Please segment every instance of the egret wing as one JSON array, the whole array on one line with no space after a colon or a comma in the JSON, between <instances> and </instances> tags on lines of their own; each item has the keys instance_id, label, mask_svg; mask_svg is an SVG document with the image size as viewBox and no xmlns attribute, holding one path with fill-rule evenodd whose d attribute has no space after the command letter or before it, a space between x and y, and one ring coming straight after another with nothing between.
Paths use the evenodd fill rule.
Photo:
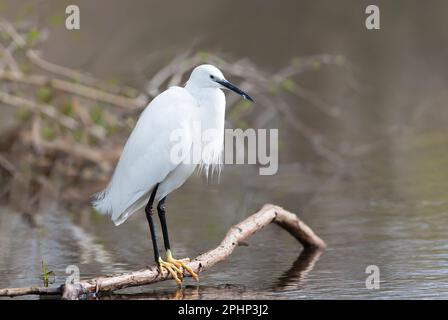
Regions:
<instances>
[{"instance_id":1,"label":"egret wing","mask_svg":"<svg viewBox=\"0 0 448 320\"><path fill-rule=\"evenodd\" d=\"M127 219L130 215L141 207L140 203L142 199L148 198L155 185L164 180L167 175L179 165L186 153L180 154L174 160L172 154L173 147L190 150L192 141L190 129L197 116L197 102L185 89L178 87L172 87L155 98L143 111L125 146L110 183L106 189L98 195L94 205L100 212L112 214L112 219L116 224L120 224ZM183 133L181 140L174 140L175 136L179 137L179 133Z\"/></svg>"}]
</instances>

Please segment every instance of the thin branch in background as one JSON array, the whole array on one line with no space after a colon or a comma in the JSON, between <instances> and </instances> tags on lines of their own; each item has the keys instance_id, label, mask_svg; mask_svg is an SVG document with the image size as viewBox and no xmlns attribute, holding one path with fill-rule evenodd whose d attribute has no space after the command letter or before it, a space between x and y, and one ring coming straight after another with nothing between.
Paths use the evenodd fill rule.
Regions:
<instances>
[{"instance_id":1,"label":"thin branch in background","mask_svg":"<svg viewBox=\"0 0 448 320\"><path fill-rule=\"evenodd\" d=\"M6 158L2 155L0 153L0 167L1 167L10 174L13 175L15 174L17 170L14 164L13 164Z\"/></svg>"},{"instance_id":2,"label":"thin branch in background","mask_svg":"<svg viewBox=\"0 0 448 320\"><path fill-rule=\"evenodd\" d=\"M100 167L100 168L104 166L108 167L108 163L116 160L119 156L121 150L111 150L108 152L104 152L96 148L91 147L81 144L77 144L69 143L62 139L51 141L47 141L43 140L39 141L39 146L46 150L48 152L59 152L63 154L69 155L77 159L89 161L95 164ZM24 133L21 137L25 143L34 144L33 138L28 134Z\"/></svg>"},{"instance_id":3,"label":"thin branch in background","mask_svg":"<svg viewBox=\"0 0 448 320\"><path fill-rule=\"evenodd\" d=\"M325 101L315 93L310 90L295 84L291 91L299 97L311 103L316 107L323 113L331 117L336 117L340 115L340 108L336 106L331 105Z\"/></svg>"},{"instance_id":4,"label":"thin branch in background","mask_svg":"<svg viewBox=\"0 0 448 320\"><path fill-rule=\"evenodd\" d=\"M121 87L117 86L107 85L103 82L91 76L77 70L58 65L41 58L37 50L28 48L28 44L24 36L21 35L11 23L3 19L0 22L0 28L10 36L16 48L17 47L26 50L25 54L30 60L33 63L40 68L52 74L65 77L74 81L75 82L83 83L93 87L101 87L106 90L118 94L125 92L136 94L136 90L132 88L123 86Z\"/></svg>"},{"instance_id":5,"label":"thin branch in background","mask_svg":"<svg viewBox=\"0 0 448 320\"><path fill-rule=\"evenodd\" d=\"M1 43L0 46L0 50L3 57L5 58L7 66L8 66L11 71L16 72L20 72L20 68L17 62L11 52L9 48L5 48Z\"/></svg>"},{"instance_id":6,"label":"thin branch in background","mask_svg":"<svg viewBox=\"0 0 448 320\"><path fill-rule=\"evenodd\" d=\"M56 122L60 124L70 130L75 130L81 128L78 122L73 118L64 115L58 112L56 108L48 104L44 104L36 103L35 101L3 92L0 92L0 102L15 107L20 108L24 107L29 109L34 112L39 112L52 119ZM86 128L86 130L93 136L99 139L103 139L105 135L104 129L98 126L94 125Z\"/></svg>"},{"instance_id":7,"label":"thin branch in background","mask_svg":"<svg viewBox=\"0 0 448 320\"><path fill-rule=\"evenodd\" d=\"M19 72L0 70L0 79L28 84L38 86L48 86L54 89L64 91L68 93L84 97L92 100L97 101L127 109L142 108L146 102L139 98L134 99L109 93L92 87L77 83L75 83L42 75L26 74Z\"/></svg>"},{"instance_id":8,"label":"thin branch in background","mask_svg":"<svg viewBox=\"0 0 448 320\"><path fill-rule=\"evenodd\" d=\"M351 70L352 67L344 57L340 55L322 54L301 58L297 58L290 64L286 67L281 70L274 75L274 81L280 83L286 79L294 77L303 73L306 71L315 69L321 67L321 65L333 65L346 68L347 70Z\"/></svg>"},{"instance_id":9,"label":"thin branch in background","mask_svg":"<svg viewBox=\"0 0 448 320\"><path fill-rule=\"evenodd\" d=\"M159 70L151 79L146 86L146 90L150 96L154 97L161 92L160 88L162 84L175 74L178 69L180 65L184 64L184 63L190 55L191 53L190 51L186 51L174 57L172 61Z\"/></svg>"}]
</instances>

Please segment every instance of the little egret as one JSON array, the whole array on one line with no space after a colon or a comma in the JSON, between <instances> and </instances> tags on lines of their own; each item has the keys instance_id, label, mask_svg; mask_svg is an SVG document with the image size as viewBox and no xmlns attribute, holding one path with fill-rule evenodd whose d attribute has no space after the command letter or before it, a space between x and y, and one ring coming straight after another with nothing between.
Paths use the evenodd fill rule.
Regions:
<instances>
[{"instance_id":1,"label":"little egret","mask_svg":"<svg viewBox=\"0 0 448 320\"><path fill-rule=\"evenodd\" d=\"M166 211L165 206L167 195L182 185L194 171L198 165L213 169L220 166L224 140L225 96L221 89L226 88L253 102L250 96L225 79L221 71L213 65L200 65L193 70L185 87L171 87L154 98L143 111L125 145L110 182L104 190L94 195L93 206L99 213L110 214L115 225L120 225L133 213L145 206L145 211L150 230L155 260L162 273L165 268L180 285L182 281L184 268L197 281L198 275L184 263L189 259L175 259L172 254L165 215ZM189 161L173 161L172 150L175 143L172 138L172 132L181 128L183 135L181 148L185 151L181 160L185 160L192 155L195 142L193 128L199 122L201 134L210 129L218 133L217 137L203 149L200 163ZM154 202L158 202L157 209L161 225L166 253L166 261L160 257L152 215Z\"/></svg>"}]
</instances>

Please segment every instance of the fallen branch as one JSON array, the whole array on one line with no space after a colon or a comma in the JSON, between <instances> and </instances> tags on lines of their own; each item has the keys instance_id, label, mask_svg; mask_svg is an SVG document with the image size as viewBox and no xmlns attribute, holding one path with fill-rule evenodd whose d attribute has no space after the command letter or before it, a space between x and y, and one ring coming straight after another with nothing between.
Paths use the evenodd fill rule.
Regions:
<instances>
[{"instance_id":1,"label":"fallen branch","mask_svg":"<svg viewBox=\"0 0 448 320\"><path fill-rule=\"evenodd\" d=\"M60 295L61 293L61 287L26 287L22 288L10 288L0 289L0 296L7 296L11 297L29 295Z\"/></svg>"},{"instance_id":2,"label":"fallen branch","mask_svg":"<svg viewBox=\"0 0 448 320\"><path fill-rule=\"evenodd\" d=\"M320 238L304 223L294 214L274 205L266 204L257 212L231 228L227 233L225 237L218 247L207 252L199 256L189 263L189 266L197 273L207 270L217 263L224 260L232 253L236 246L245 242L245 240L258 231L271 223L275 223L287 231L299 241L305 249L314 249L319 250L325 248L325 242ZM133 286L146 285L173 278L167 271L160 273L158 267L155 266L133 272L106 276L102 276L78 282L80 283L64 285L54 288L26 288L0 289L0 296L13 296L29 294L61 294L63 299L79 299L88 295L96 294L100 292L109 292ZM190 276L186 272L184 276Z\"/></svg>"}]
</instances>

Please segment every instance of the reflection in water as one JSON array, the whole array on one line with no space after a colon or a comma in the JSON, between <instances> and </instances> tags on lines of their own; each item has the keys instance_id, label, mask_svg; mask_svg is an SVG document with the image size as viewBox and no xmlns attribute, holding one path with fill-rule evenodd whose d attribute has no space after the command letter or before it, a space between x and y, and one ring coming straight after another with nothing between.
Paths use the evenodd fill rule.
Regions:
<instances>
[{"instance_id":1,"label":"reflection in water","mask_svg":"<svg viewBox=\"0 0 448 320\"><path fill-rule=\"evenodd\" d=\"M111 299L122 299L126 300L130 299L139 300L191 300L214 299L254 299L262 297L267 298L261 292L252 292L244 286L229 284L223 284L216 286L201 286L188 285L184 287L177 287L172 289L162 290L154 290L136 293L122 294L117 293L107 294L100 296L100 299L106 300Z\"/></svg>"},{"instance_id":2,"label":"reflection in water","mask_svg":"<svg viewBox=\"0 0 448 320\"><path fill-rule=\"evenodd\" d=\"M311 272L323 251L316 249L304 249L288 271L286 271L274 284L272 288L273 291L283 291L288 290L297 289L298 287L307 276L309 272Z\"/></svg>"},{"instance_id":3,"label":"reflection in water","mask_svg":"<svg viewBox=\"0 0 448 320\"><path fill-rule=\"evenodd\" d=\"M101 295L99 299L138 299L177 300L190 300L213 299L254 299L258 298L267 299L272 299L276 297L270 294L273 292L297 289L299 285L302 281L313 268L323 251L316 249L304 249L291 267L281 275L269 291L253 291L249 288L243 285L223 284L215 286L199 285L188 285L184 287L178 287L171 289L146 291L135 293L114 293Z\"/></svg>"}]
</instances>

